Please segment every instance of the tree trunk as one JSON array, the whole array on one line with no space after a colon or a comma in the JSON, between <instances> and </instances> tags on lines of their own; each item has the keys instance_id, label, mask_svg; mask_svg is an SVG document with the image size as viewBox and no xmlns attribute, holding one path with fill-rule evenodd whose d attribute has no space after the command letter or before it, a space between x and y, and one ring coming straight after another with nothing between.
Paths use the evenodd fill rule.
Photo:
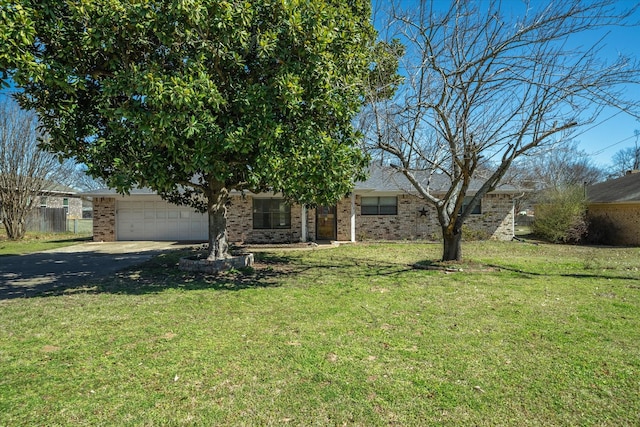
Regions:
<instances>
[{"instance_id":1,"label":"tree trunk","mask_svg":"<svg viewBox=\"0 0 640 427\"><path fill-rule=\"evenodd\" d=\"M8 238L11 240L21 240L24 238L26 231L26 225L24 220L4 217L2 221Z\"/></svg>"},{"instance_id":2,"label":"tree trunk","mask_svg":"<svg viewBox=\"0 0 640 427\"><path fill-rule=\"evenodd\" d=\"M462 237L462 233L461 229L450 228L448 227L443 227L443 250L442 261L462 261L462 249L461 245Z\"/></svg>"},{"instance_id":3,"label":"tree trunk","mask_svg":"<svg viewBox=\"0 0 640 427\"><path fill-rule=\"evenodd\" d=\"M207 259L211 261L230 258L229 247L227 237L227 204L229 197L227 188L221 188L215 189L209 192L207 206L208 210L209 226L208 235L209 251Z\"/></svg>"}]
</instances>

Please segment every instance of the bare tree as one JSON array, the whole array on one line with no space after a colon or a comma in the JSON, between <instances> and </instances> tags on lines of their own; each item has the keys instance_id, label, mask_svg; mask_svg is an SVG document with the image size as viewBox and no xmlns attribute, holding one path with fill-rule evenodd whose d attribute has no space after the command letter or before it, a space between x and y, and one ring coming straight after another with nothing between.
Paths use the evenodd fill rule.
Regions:
<instances>
[{"instance_id":1,"label":"bare tree","mask_svg":"<svg viewBox=\"0 0 640 427\"><path fill-rule=\"evenodd\" d=\"M25 236L27 218L30 212L39 205L40 196L45 191L54 189L57 183L70 175L71 169L69 163L60 163L53 154L42 151L38 148L38 139L42 137L38 130L38 122L34 113L22 111L14 101L6 100L0 104L0 218L9 238L13 240L21 239Z\"/></svg>"},{"instance_id":2,"label":"bare tree","mask_svg":"<svg viewBox=\"0 0 640 427\"><path fill-rule=\"evenodd\" d=\"M560 189L574 186L591 185L601 181L605 175L604 171L595 165L587 153L579 148L576 142L571 142L524 157L513 164L510 171L505 176L511 175L511 182L523 187L535 190L550 189Z\"/></svg>"},{"instance_id":3,"label":"bare tree","mask_svg":"<svg viewBox=\"0 0 640 427\"><path fill-rule=\"evenodd\" d=\"M93 177L88 174L87 167L84 165L76 165L69 177L69 179L65 184L81 191L87 191L94 190L107 187L107 185L102 179Z\"/></svg>"},{"instance_id":4,"label":"bare tree","mask_svg":"<svg viewBox=\"0 0 640 427\"><path fill-rule=\"evenodd\" d=\"M603 107L612 105L633 113L638 105L621 100L622 84L638 83L639 70L637 62L621 57L611 63L602 62L603 40L583 48L578 41L588 32L612 25L622 25L632 12L617 13L612 0L588 2L575 0L526 4L520 17L506 13L502 8L514 3L494 1L489 3L458 0L443 9L443 2L425 1L404 10L399 2L390 6L386 36L405 45L406 53L399 60L406 80L391 100L372 99L362 118L362 129L371 153L392 161L413 185L419 196L435 207L443 236L443 260L461 260L462 225L484 195L497 187L514 161L532 150L570 140L571 131L593 121ZM430 186L435 173L447 177L450 184L445 194L435 193ZM479 190L469 194L470 183L475 179L480 180ZM465 196L471 196L471 202L462 204Z\"/></svg>"},{"instance_id":5,"label":"bare tree","mask_svg":"<svg viewBox=\"0 0 640 427\"><path fill-rule=\"evenodd\" d=\"M636 130L635 132L636 140L634 147L627 147L616 152L612 158L612 165L610 171L610 176L617 177L624 176L629 171L640 169L640 148L638 139L640 138L640 131Z\"/></svg>"}]
</instances>

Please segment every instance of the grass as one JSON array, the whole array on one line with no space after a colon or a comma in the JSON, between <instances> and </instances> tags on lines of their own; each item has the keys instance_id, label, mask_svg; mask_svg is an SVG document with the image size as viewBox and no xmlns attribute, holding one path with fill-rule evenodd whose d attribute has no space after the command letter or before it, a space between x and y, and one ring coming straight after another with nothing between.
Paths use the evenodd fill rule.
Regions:
<instances>
[{"instance_id":1,"label":"grass","mask_svg":"<svg viewBox=\"0 0 640 427\"><path fill-rule=\"evenodd\" d=\"M28 232L23 240L15 241L9 240L6 236L4 229L0 225L0 256L15 255L20 255L42 251L67 246L74 245L90 239L90 234L58 233L40 233Z\"/></svg>"},{"instance_id":2,"label":"grass","mask_svg":"<svg viewBox=\"0 0 640 427\"><path fill-rule=\"evenodd\" d=\"M360 244L313 251L258 253L255 268L214 277L180 273L173 268L180 254L167 254L109 280L90 282L61 295L0 301L0 425L487 425L637 425L640 421L640 280L638 248L601 248L489 242L474 242L463 245L468 262L457 272L412 269L409 265L438 258L441 246L434 244Z\"/></svg>"}]
</instances>

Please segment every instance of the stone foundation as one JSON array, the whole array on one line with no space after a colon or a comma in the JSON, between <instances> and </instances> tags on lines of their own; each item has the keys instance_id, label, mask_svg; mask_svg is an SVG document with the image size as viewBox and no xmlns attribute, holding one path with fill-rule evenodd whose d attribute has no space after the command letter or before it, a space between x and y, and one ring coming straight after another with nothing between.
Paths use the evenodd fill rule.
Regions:
<instances>
[{"instance_id":1,"label":"stone foundation","mask_svg":"<svg viewBox=\"0 0 640 427\"><path fill-rule=\"evenodd\" d=\"M245 254L231 257L227 259L210 261L206 259L192 259L188 257L182 258L179 261L179 269L184 271L199 272L213 274L234 268L235 269L239 269L248 267L252 265L254 261L253 254Z\"/></svg>"}]
</instances>

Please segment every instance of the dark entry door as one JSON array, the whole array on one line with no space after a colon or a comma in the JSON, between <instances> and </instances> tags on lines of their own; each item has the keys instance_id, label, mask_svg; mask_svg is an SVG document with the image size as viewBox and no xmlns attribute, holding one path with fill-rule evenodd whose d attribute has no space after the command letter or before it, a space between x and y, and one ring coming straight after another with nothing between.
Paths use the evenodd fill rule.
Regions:
<instances>
[{"instance_id":1,"label":"dark entry door","mask_svg":"<svg viewBox=\"0 0 640 427\"><path fill-rule=\"evenodd\" d=\"M337 227L336 206L318 206L316 210L316 240L337 240Z\"/></svg>"}]
</instances>

